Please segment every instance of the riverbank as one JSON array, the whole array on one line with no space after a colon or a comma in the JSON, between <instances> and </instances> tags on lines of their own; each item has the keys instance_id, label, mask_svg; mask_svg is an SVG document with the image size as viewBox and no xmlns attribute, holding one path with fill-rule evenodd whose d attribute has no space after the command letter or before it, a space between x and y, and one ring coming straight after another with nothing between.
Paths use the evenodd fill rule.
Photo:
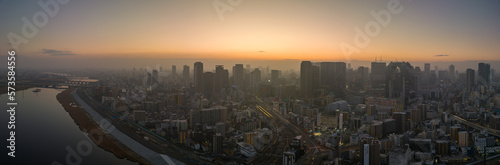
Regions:
<instances>
[{"instance_id":1,"label":"riverbank","mask_svg":"<svg viewBox=\"0 0 500 165\"><path fill-rule=\"evenodd\" d=\"M117 157L121 159L127 159L132 161L137 162L142 165L151 164L149 161L137 154L121 143L111 135L103 131L98 124L89 117L85 111L85 110L77 106L74 107L70 105L76 102L73 98L71 93L74 89L73 87L62 92L57 95L57 99L62 105L82 131L88 133L89 138L93 140L95 144L107 151L111 152Z\"/></svg>"}]
</instances>

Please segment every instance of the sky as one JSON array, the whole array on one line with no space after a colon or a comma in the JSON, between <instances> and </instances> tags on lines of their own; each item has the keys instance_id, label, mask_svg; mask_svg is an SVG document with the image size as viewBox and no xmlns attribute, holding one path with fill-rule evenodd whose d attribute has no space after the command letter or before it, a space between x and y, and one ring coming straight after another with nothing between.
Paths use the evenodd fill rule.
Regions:
<instances>
[{"instance_id":1,"label":"sky","mask_svg":"<svg viewBox=\"0 0 500 165\"><path fill-rule=\"evenodd\" d=\"M15 46L20 60L19 64L28 67L123 67L136 64L134 62L147 60L152 61L160 60L173 63L184 61L191 63L195 61L233 61L238 64L247 61L292 61L296 63L303 60L320 61L372 61L376 59L386 61L432 62L500 61L500 0L476 1L463 0L449 1L421 0L347 1L325 0L276 0L272 1L258 0L192 0L188 1L168 0L163 1L143 0L103 0L70 1L65 4L58 4L58 12L48 13L38 4L46 2L59 2L55 0L0 0L0 52L5 52ZM45 24L39 27L35 25L37 32L28 37L23 18L31 23L44 21L42 15L46 15ZM11 42L13 34L25 38L24 43ZM372 13L389 13L390 19L384 15L378 17ZM136 65L148 65L147 61Z\"/></svg>"}]
</instances>

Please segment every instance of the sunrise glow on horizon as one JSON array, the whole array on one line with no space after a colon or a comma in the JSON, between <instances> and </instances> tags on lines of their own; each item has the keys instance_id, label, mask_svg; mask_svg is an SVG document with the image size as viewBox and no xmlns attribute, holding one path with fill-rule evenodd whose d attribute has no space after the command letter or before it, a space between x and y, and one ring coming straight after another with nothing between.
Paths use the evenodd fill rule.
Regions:
<instances>
[{"instance_id":1,"label":"sunrise glow on horizon","mask_svg":"<svg viewBox=\"0 0 500 165\"><path fill-rule=\"evenodd\" d=\"M452 3L429 1L391 1L363 2L299 1L292 3L281 1L245 1L232 7L232 11L226 11L221 19L211 1L201 3L172 1L158 2L126 1L129 3L91 0L91 1L73 1L60 7L59 13L48 21L47 25L39 29L38 33L26 43L19 46L20 52L26 56L45 58L61 58L42 50L52 50L86 58L109 58L194 59L281 60L291 59L296 60L326 61L347 60L363 60L368 61L376 59L411 61L451 61L482 60L500 60L500 38L499 1L489 1L477 2L463 1ZM34 2L3 1L6 5L0 5L0 11L14 15L0 18L12 24L0 27L5 36L10 32L21 34L23 24L21 17L31 18L32 14L42 9ZM347 57L339 45L343 42L354 46L357 34L356 27L366 34L366 26L375 21L381 27L375 36L369 36L370 41L356 53ZM370 12L388 11L391 5L401 10L397 13L393 13L385 26L380 25L380 21ZM23 10L13 11L4 6L27 6ZM4 42L9 43L8 37L4 37ZM369 26L369 30L377 30ZM6 46L0 49L10 49Z\"/></svg>"}]
</instances>

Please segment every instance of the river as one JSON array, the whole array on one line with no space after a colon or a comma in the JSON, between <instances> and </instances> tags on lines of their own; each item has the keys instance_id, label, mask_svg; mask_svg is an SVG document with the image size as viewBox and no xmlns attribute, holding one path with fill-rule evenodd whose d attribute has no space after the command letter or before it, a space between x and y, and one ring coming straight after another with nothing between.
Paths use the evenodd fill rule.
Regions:
<instances>
[{"instance_id":1,"label":"river","mask_svg":"<svg viewBox=\"0 0 500 165\"><path fill-rule=\"evenodd\" d=\"M44 88L38 93L32 92L33 88L22 91L17 91L16 96L17 108L16 106L15 134L16 142L15 158L6 155L10 151L7 147L10 130L7 127L10 115L6 110L8 110L7 101L7 94L0 95L1 102L0 106L2 110L0 120L1 145L3 157L0 164L23 164L58 165L58 163L62 165L68 164L67 159L71 162L75 162L83 165L114 164L127 165L138 164L127 160L117 158L111 153L100 148L82 132L56 98L57 94L64 90Z\"/></svg>"}]
</instances>

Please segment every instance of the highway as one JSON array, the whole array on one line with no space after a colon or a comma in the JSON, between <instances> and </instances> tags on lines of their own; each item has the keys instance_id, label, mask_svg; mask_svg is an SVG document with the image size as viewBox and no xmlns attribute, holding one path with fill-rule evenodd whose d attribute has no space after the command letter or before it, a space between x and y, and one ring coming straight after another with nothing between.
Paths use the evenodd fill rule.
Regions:
<instances>
[{"instance_id":1,"label":"highway","mask_svg":"<svg viewBox=\"0 0 500 165\"><path fill-rule=\"evenodd\" d=\"M475 123L470 122L460 117L455 115L451 115L453 119L455 119L459 122L463 124L467 125L474 128L478 130L485 130L489 133L488 134L498 137L500 137L500 131L495 129L485 127Z\"/></svg>"}]
</instances>

